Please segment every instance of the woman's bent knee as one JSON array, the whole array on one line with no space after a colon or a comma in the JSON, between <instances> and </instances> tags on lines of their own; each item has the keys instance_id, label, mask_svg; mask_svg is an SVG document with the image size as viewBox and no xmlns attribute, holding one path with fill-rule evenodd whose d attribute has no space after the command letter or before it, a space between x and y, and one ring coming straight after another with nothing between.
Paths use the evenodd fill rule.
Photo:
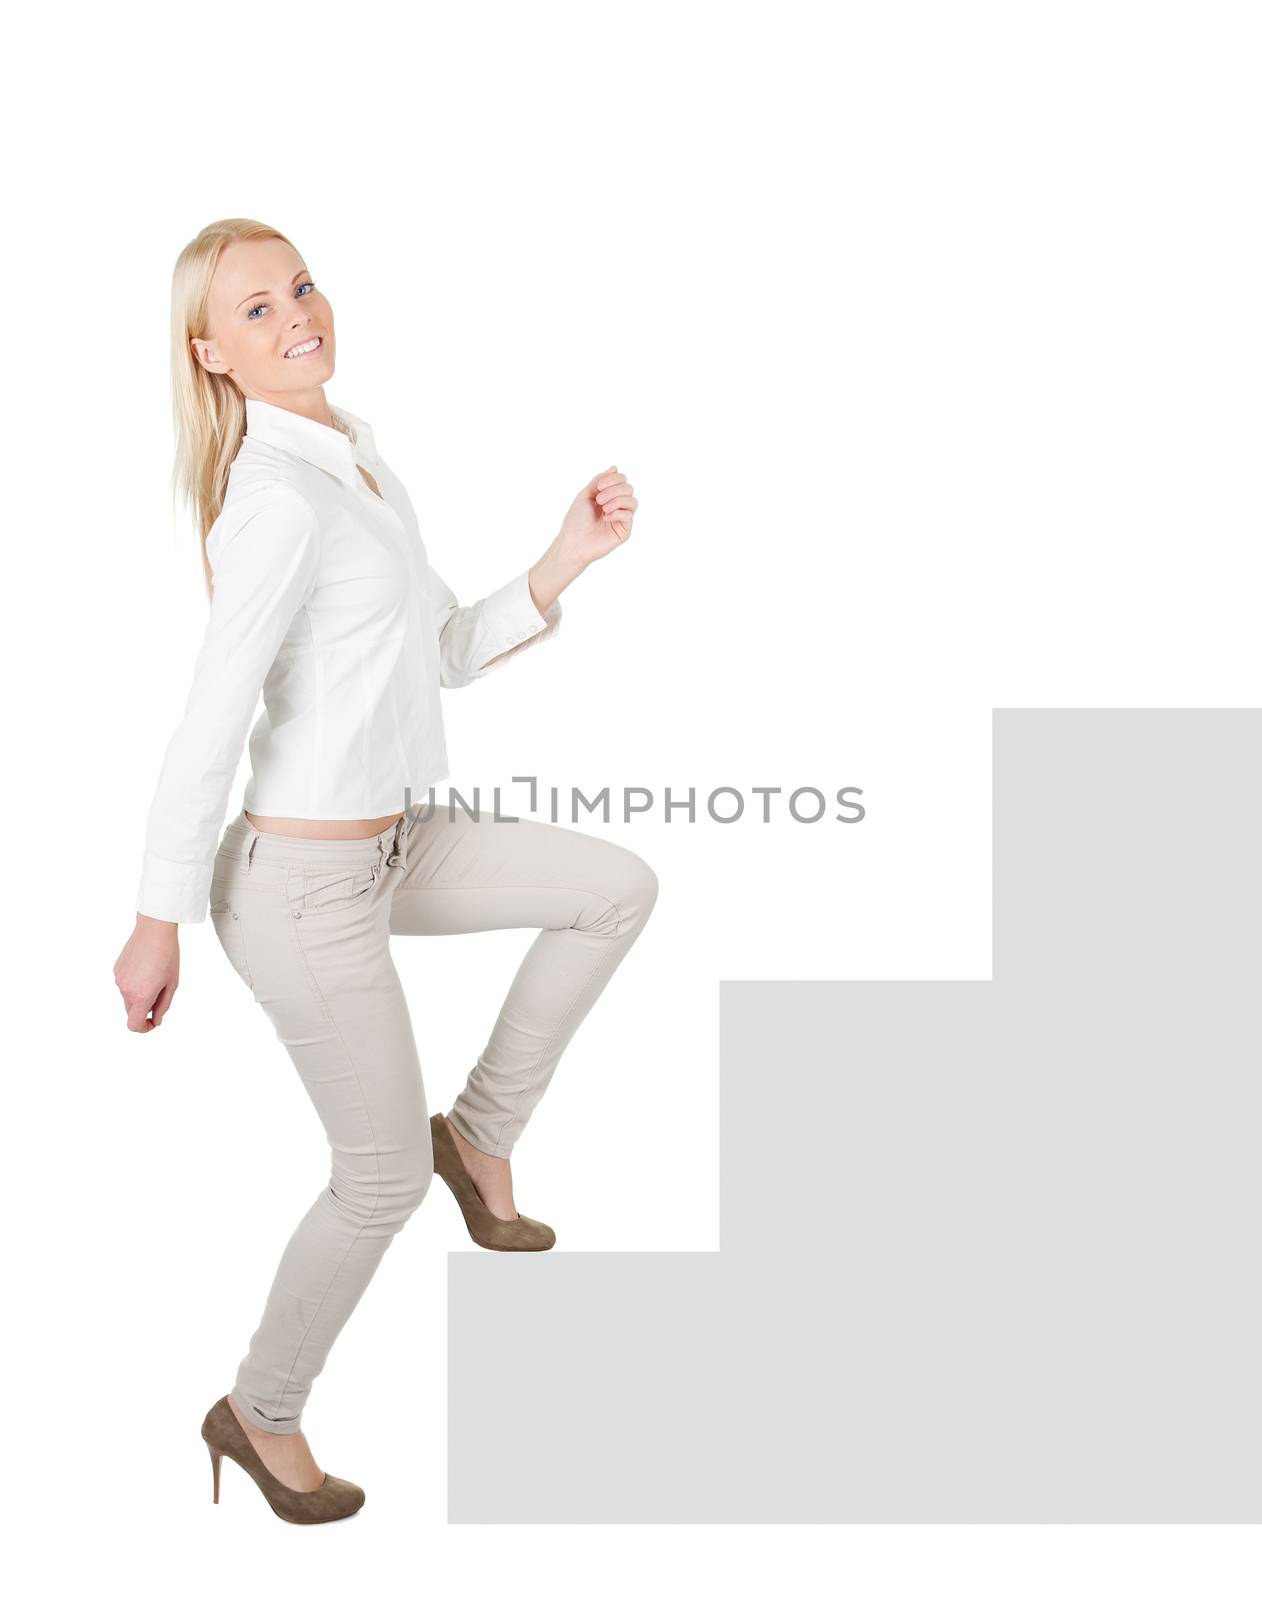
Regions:
<instances>
[{"instance_id":1,"label":"woman's bent knee","mask_svg":"<svg viewBox=\"0 0 1262 1600\"><path fill-rule=\"evenodd\" d=\"M622 847L624 857L616 883L612 887L616 931L623 933L641 928L657 901L659 881L654 869L640 856Z\"/></svg>"},{"instance_id":2,"label":"woman's bent knee","mask_svg":"<svg viewBox=\"0 0 1262 1600\"><path fill-rule=\"evenodd\" d=\"M635 866L630 878L630 887L627 897L630 907L637 911L642 919L646 918L655 905L659 890L659 879L653 868L643 858L635 855Z\"/></svg>"},{"instance_id":3,"label":"woman's bent knee","mask_svg":"<svg viewBox=\"0 0 1262 1600\"><path fill-rule=\"evenodd\" d=\"M377 1171L373 1182L357 1181L345 1172L335 1169L326 1192L340 1214L359 1226L378 1231L398 1231L422 1204L431 1185L434 1173L432 1146L428 1143L406 1154L391 1155L389 1169L384 1152L377 1155Z\"/></svg>"}]
</instances>

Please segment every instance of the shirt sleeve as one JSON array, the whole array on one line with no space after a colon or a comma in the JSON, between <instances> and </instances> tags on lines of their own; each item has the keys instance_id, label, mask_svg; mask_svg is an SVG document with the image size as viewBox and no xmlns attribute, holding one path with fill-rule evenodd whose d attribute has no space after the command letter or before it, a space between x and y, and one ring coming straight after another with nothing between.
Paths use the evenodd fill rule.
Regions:
<instances>
[{"instance_id":1,"label":"shirt sleeve","mask_svg":"<svg viewBox=\"0 0 1262 1600\"><path fill-rule=\"evenodd\" d=\"M316 587L319 541L316 514L301 495L285 485L271 485L212 526L206 548L214 577L211 610L182 719L168 744L147 820L143 869L136 909L145 915L179 923L205 920L217 846L232 783L263 682L295 618Z\"/></svg>"},{"instance_id":2,"label":"shirt sleeve","mask_svg":"<svg viewBox=\"0 0 1262 1600\"><path fill-rule=\"evenodd\" d=\"M446 688L465 686L502 666L512 656L553 637L559 629L562 614L559 598L541 614L530 595L529 569L473 605L460 606L455 594L431 566L428 572L431 606L440 649L440 684Z\"/></svg>"}]
</instances>

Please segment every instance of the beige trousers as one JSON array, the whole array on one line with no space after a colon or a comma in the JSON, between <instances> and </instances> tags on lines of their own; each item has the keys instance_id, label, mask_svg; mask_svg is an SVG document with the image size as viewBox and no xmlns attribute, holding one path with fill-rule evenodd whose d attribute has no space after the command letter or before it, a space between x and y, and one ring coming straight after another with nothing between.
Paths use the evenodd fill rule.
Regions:
<instances>
[{"instance_id":1,"label":"beige trousers","mask_svg":"<svg viewBox=\"0 0 1262 1600\"><path fill-rule=\"evenodd\" d=\"M507 1158L545 1090L563 1050L643 927L657 898L657 877L643 859L619 844L551 823L470 814L445 799L411 811L382 834L362 840L313 840L258 831L241 813L226 827L215 862L209 913L221 944L288 1051L324 1125L332 1152L331 1175L284 1249L260 1322L237 1372L232 1399L256 1427L277 1433L297 1432L313 1381L393 1238L423 1199L434 1173L428 1110L406 999L389 950L390 935L437 935L516 927L540 929L523 958L484 1047L447 1116L460 1133L485 1153Z\"/></svg>"}]
</instances>

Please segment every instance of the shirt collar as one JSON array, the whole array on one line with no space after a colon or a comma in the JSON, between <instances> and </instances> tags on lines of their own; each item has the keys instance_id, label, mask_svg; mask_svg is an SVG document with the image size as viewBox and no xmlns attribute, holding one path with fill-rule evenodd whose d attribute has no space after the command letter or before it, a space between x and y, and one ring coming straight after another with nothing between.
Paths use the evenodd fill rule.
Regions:
<instances>
[{"instance_id":1,"label":"shirt collar","mask_svg":"<svg viewBox=\"0 0 1262 1600\"><path fill-rule=\"evenodd\" d=\"M246 396L246 435L274 446L335 475L352 486L363 481L357 466L357 460L371 467L378 460L372 430L367 422L342 408L330 405L330 411L351 429L352 438L338 430L271 403Z\"/></svg>"}]
</instances>

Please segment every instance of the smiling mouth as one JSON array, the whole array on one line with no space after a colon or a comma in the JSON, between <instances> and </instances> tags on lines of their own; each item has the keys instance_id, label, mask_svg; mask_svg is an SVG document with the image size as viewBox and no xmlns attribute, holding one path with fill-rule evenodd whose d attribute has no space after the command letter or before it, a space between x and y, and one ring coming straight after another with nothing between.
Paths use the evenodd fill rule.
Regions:
<instances>
[{"instance_id":1,"label":"smiling mouth","mask_svg":"<svg viewBox=\"0 0 1262 1600\"><path fill-rule=\"evenodd\" d=\"M292 347L285 354L284 359L300 359L319 350L322 346L322 337L316 336Z\"/></svg>"}]
</instances>

